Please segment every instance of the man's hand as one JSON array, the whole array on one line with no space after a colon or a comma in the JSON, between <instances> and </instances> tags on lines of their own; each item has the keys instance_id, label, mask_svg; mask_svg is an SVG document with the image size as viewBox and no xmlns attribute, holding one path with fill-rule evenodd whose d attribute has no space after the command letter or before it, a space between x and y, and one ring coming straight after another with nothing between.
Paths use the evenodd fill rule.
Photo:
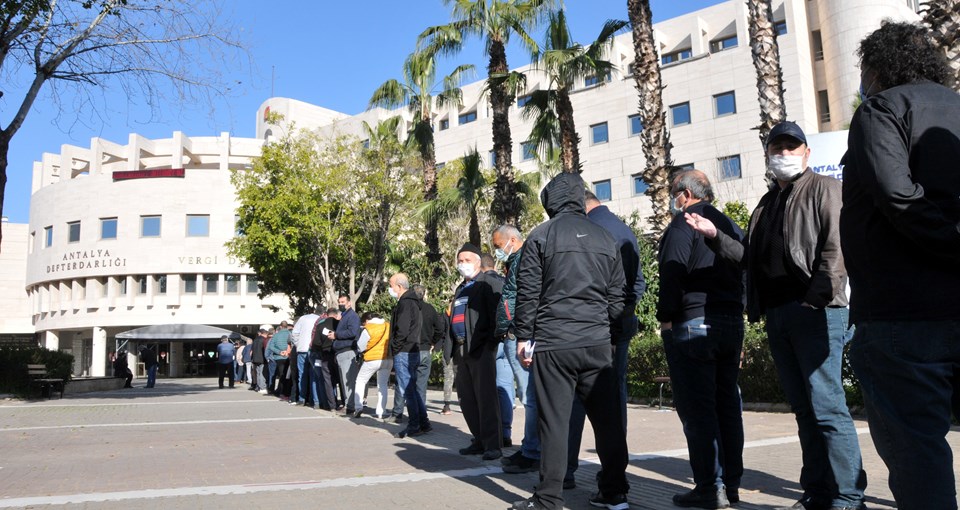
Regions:
<instances>
[{"instance_id":1,"label":"man's hand","mask_svg":"<svg viewBox=\"0 0 960 510\"><path fill-rule=\"evenodd\" d=\"M701 216L695 213L684 213L684 218L689 226L706 237L712 239L717 236L717 231L716 227L712 221Z\"/></svg>"},{"instance_id":2,"label":"man's hand","mask_svg":"<svg viewBox=\"0 0 960 510\"><path fill-rule=\"evenodd\" d=\"M327 338L331 340L335 340L335 332L331 332L327 334Z\"/></svg>"},{"instance_id":3,"label":"man's hand","mask_svg":"<svg viewBox=\"0 0 960 510\"><path fill-rule=\"evenodd\" d=\"M521 365L525 368L529 368L532 364L532 358L525 358L525 342L517 341L517 357Z\"/></svg>"}]
</instances>

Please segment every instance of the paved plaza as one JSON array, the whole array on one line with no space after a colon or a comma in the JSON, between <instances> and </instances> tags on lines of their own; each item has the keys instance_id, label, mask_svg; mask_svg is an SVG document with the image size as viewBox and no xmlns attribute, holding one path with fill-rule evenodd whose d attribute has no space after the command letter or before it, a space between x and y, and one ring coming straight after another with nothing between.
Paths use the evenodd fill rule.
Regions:
<instances>
[{"instance_id":1,"label":"paved plaza","mask_svg":"<svg viewBox=\"0 0 960 510\"><path fill-rule=\"evenodd\" d=\"M356 420L281 402L241 388L219 390L215 379L159 380L156 389L135 388L42 401L0 401L0 508L83 508L94 509L301 508L368 509L419 508L506 509L511 502L528 497L537 480L537 474L505 475L498 462L458 455L457 449L469 443L462 414L440 415L442 393L432 390L429 395L434 432L418 438L397 439L392 436L403 426L366 417ZM672 509L671 495L692 486L680 423L675 413L633 405L629 406L630 500L632 508ZM741 509L760 509L791 503L799 497L800 448L791 414L746 412L744 418L747 439ZM871 442L865 421L856 421L869 482L867 503L872 510L893 508L886 471ZM578 488L565 493L568 508L586 510L597 468L591 430L587 430L581 455L586 462L578 472ZM516 407L514 440L518 445L522 435L523 407ZM955 449L960 445L960 433L955 429L948 437Z\"/></svg>"}]
</instances>

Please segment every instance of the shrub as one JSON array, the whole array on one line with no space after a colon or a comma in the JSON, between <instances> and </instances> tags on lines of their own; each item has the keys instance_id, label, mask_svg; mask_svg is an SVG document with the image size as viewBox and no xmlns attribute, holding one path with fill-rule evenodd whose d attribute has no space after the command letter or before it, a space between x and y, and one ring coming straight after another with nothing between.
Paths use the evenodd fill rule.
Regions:
<instances>
[{"instance_id":1,"label":"shrub","mask_svg":"<svg viewBox=\"0 0 960 510\"><path fill-rule=\"evenodd\" d=\"M0 351L0 392L11 393L21 396L27 396L30 390L30 380L27 369L27 364L44 364L50 377L70 380L72 373L73 355L40 347L26 348L14 348L2 347Z\"/></svg>"}]
</instances>

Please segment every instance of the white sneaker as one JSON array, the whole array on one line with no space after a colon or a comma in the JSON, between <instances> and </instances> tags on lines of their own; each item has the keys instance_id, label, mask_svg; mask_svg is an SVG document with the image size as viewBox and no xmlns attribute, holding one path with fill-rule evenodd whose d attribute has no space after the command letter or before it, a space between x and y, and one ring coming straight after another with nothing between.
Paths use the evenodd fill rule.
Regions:
<instances>
[{"instance_id":1,"label":"white sneaker","mask_svg":"<svg viewBox=\"0 0 960 510\"><path fill-rule=\"evenodd\" d=\"M263 394L264 394L264 395L268 393L267 390L263 389L264 390L261 390L257 393Z\"/></svg>"}]
</instances>

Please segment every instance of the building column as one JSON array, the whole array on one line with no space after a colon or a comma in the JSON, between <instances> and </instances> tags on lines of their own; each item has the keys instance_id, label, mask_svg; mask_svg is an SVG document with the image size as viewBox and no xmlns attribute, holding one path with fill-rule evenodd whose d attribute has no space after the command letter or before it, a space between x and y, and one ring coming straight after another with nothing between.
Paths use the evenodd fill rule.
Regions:
<instances>
[{"instance_id":1,"label":"building column","mask_svg":"<svg viewBox=\"0 0 960 510\"><path fill-rule=\"evenodd\" d=\"M107 338L105 329L98 327L94 327L92 334L92 357L90 375L94 377L102 377L106 375L107 345Z\"/></svg>"},{"instance_id":2,"label":"building column","mask_svg":"<svg viewBox=\"0 0 960 510\"><path fill-rule=\"evenodd\" d=\"M183 367L183 342L171 341L168 353L168 376L171 378L182 377Z\"/></svg>"},{"instance_id":3,"label":"building column","mask_svg":"<svg viewBox=\"0 0 960 510\"><path fill-rule=\"evenodd\" d=\"M44 331L43 345L46 349L51 350L59 350L59 335L56 331Z\"/></svg>"}]
</instances>

